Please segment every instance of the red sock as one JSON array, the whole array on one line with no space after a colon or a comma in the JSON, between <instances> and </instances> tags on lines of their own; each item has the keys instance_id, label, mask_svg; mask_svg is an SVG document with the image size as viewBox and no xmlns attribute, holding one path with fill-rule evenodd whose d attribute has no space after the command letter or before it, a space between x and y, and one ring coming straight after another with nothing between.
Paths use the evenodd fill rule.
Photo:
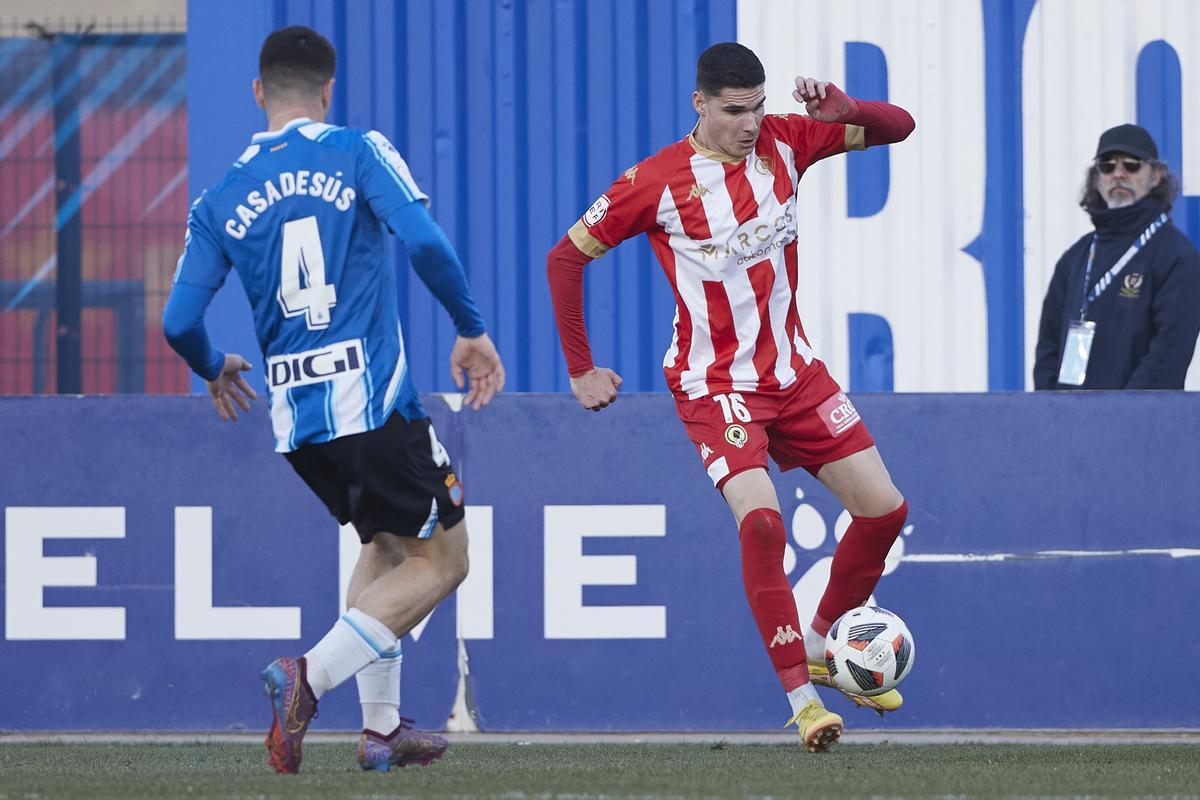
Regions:
<instances>
[{"instance_id":1,"label":"red sock","mask_svg":"<svg viewBox=\"0 0 1200 800\"><path fill-rule=\"evenodd\" d=\"M907 503L903 501L898 508L885 516L873 518L855 517L835 551L828 585L818 607L812 626L817 633L827 634L831 624L847 611L864 603L872 593L883 571L886 556L901 531L908 513Z\"/></svg>"},{"instance_id":2,"label":"red sock","mask_svg":"<svg viewBox=\"0 0 1200 800\"><path fill-rule=\"evenodd\" d=\"M786 541L785 527L780 512L771 509L757 508L744 517L739 530L741 544L743 580L747 599L772 663L786 691L791 691L809 681L803 638L792 589L783 568L783 558Z\"/></svg>"}]
</instances>

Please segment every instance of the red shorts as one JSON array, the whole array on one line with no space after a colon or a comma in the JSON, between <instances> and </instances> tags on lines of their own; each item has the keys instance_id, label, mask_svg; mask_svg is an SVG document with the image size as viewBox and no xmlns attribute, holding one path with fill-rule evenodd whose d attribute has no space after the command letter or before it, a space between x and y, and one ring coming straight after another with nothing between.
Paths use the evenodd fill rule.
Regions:
<instances>
[{"instance_id":1,"label":"red shorts","mask_svg":"<svg viewBox=\"0 0 1200 800\"><path fill-rule=\"evenodd\" d=\"M729 478L748 469L767 468L768 453L783 471L802 466L815 476L822 466L872 447L874 441L853 405L819 360L814 360L797 381L785 389L771 392L725 392L694 399L676 398L677 412L695 446L715 487L720 490Z\"/></svg>"}]
</instances>

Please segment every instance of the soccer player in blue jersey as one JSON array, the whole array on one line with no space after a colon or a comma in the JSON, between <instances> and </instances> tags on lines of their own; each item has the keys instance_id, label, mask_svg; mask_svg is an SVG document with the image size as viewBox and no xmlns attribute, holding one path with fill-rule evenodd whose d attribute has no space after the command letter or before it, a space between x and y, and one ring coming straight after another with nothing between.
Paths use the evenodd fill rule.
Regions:
<instances>
[{"instance_id":1,"label":"soccer player in blue jersey","mask_svg":"<svg viewBox=\"0 0 1200 800\"><path fill-rule=\"evenodd\" d=\"M431 762L447 747L443 737L417 731L399 713L400 639L465 579L468 567L462 488L410 381L397 309L396 277L385 246L388 230L402 240L416 272L453 318L458 335L450 356L452 376L475 410L503 389L504 369L469 290L465 272L449 242L427 211L428 197L416 186L402 157L381 133L326 125L337 55L329 42L313 30L299 26L274 31L263 43L253 94L267 116L269 132L257 134L227 175L194 202L163 325L168 342L207 383L218 416L233 422L257 395L242 375L253 367L238 354L221 352L211 344L203 324L204 311L232 267L237 270L249 297L264 361L275 447L343 525L352 522L363 544L348 590L346 614L302 657L277 659L262 672L274 717L267 738L270 765L283 774L299 771L302 739L322 694L355 675L365 718L357 756L364 770Z\"/></svg>"}]
</instances>

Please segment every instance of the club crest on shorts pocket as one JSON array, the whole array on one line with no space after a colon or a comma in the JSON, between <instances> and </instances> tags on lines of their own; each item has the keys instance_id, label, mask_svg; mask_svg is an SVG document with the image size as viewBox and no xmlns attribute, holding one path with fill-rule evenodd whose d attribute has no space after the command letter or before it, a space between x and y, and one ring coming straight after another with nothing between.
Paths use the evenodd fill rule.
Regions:
<instances>
[{"instance_id":1,"label":"club crest on shorts pocket","mask_svg":"<svg viewBox=\"0 0 1200 800\"><path fill-rule=\"evenodd\" d=\"M738 424L732 424L727 427L725 434L726 441L740 449L745 446L748 440L748 434L744 427Z\"/></svg>"}]
</instances>

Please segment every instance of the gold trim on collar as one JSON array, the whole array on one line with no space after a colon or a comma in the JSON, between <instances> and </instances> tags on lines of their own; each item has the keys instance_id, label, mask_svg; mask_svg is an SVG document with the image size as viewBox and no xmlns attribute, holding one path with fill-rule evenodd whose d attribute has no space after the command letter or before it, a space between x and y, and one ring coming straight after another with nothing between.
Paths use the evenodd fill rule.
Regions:
<instances>
[{"instance_id":1,"label":"gold trim on collar","mask_svg":"<svg viewBox=\"0 0 1200 800\"><path fill-rule=\"evenodd\" d=\"M698 128L698 122L689 135L688 134L687 140L697 154L703 157L723 163L734 164L741 164L746 158L736 158L727 154L708 149L700 144L695 137L695 133Z\"/></svg>"}]
</instances>

